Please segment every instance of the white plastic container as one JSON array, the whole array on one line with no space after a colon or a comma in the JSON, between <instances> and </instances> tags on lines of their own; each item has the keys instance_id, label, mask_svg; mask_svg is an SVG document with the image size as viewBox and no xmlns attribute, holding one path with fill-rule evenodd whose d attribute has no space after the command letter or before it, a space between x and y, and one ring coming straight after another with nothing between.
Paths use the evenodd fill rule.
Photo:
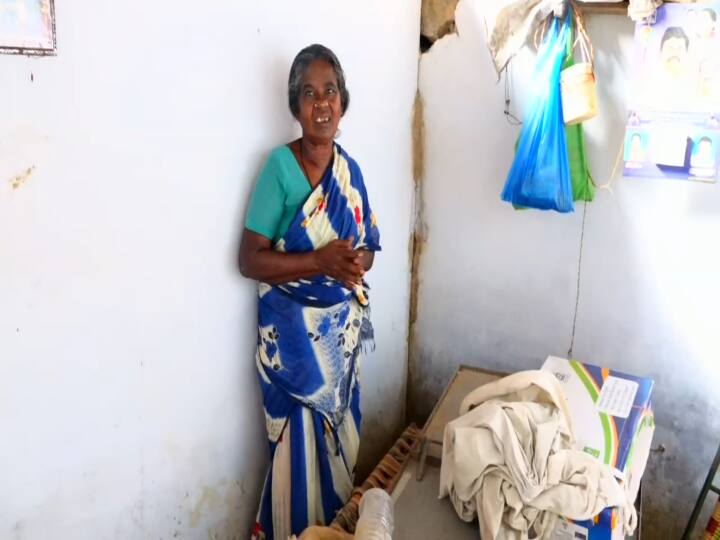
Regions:
<instances>
[{"instance_id":1,"label":"white plastic container","mask_svg":"<svg viewBox=\"0 0 720 540\"><path fill-rule=\"evenodd\" d=\"M591 64L587 62L572 65L561 72L561 97L565 124L570 125L583 122L597 115L598 111L595 78Z\"/></svg>"},{"instance_id":2,"label":"white plastic container","mask_svg":"<svg viewBox=\"0 0 720 540\"><path fill-rule=\"evenodd\" d=\"M374 488L367 491L364 495L359 506L359 518L356 527L355 536L355 540L391 540L394 526L394 513L392 500L386 491L378 488Z\"/></svg>"}]
</instances>

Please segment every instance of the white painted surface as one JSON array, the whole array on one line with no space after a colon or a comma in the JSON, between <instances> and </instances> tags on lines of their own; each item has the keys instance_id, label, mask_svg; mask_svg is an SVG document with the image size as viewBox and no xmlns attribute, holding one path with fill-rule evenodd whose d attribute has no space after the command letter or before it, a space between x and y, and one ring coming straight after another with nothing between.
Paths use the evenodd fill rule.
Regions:
<instances>
[{"instance_id":1,"label":"white painted surface","mask_svg":"<svg viewBox=\"0 0 720 540\"><path fill-rule=\"evenodd\" d=\"M186 1L124 2L72 0L57 2L58 55L55 59L0 56L0 347L0 537L18 539L245 538L256 508L266 463L267 446L253 362L255 305L254 285L236 272L235 257L247 197L267 151L298 134L286 104L286 79L292 57L302 46L319 41L333 48L344 65L352 98L340 141L362 166L374 207L381 220L384 249L372 273L377 349L364 364L364 410L378 447L365 450L366 460L402 426L408 295L408 240L412 191L409 124L416 82L419 2L262 2ZM36 167L26 183L14 191L8 180L30 166Z\"/></svg>"},{"instance_id":2,"label":"white painted surface","mask_svg":"<svg viewBox=\"0 0 720 540\"><path fill-rule=\"evenodd\" d=\"M539 367L547 354L565 355L569 346L574 306L582 205L574 215L514 210L499 198L512 158L518 128L508 125L503 114L503 84L498 84L477 18L482 2L461 0L457 15L458 34L444 38L421 58L420 86L425 102L427 143L424 193L429 238L422 257L418 320L415 330L417 354L411 363L410 402L415 414L426 414L459 362L506 371ZM679 537L718 442L720 399L712 389L720 377L717 307L720 303L720 185L630 179L618 181L612 193L602 190L588 207L579 313L574 351L580 360L655 378L655 403L658 425L655 441L669 448L663 456L653 455L646 477L646 537L651 538ZM601 116L585 125L591 168L598 182L607 182L622 140L629 75L628 54L632 45L632 23L623 16L589 16L588 29L595 42ZM533 60L527 51L518 56L512 66L514 106L521 105L534 81L528 79Z\"/></svg>"}]
</instances>

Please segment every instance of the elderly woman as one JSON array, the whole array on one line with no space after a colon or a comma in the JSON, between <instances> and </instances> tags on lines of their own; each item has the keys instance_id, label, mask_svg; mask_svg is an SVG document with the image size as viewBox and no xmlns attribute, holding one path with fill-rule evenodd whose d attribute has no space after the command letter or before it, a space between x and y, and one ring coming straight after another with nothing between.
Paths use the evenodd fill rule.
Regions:
<instances>
[{"instance_id":1,"label":"elderly woman","mask_svg":"<svg viewBox=\"0 0 720 540\"><path fill-rule=\"evenodd\" d=\"M329 523L351 494L359 440L360 422L358 364L362 345L373 338L368 313L368 288L362 276L372 267L374 252L380 250L378 228L370 207L361 171L356 162L334 141L341 118L348 109L349 97L342 68L334 52L321 45L312 45L300 51L291 66L288 85L289 109L302 128L302 138L273 149L259 177L249 205L239 259L243 275L259 281L257 366L262 393L272 462L266 479L253 538L284 539L313 525Z\"/></svg>"}]
</instances>

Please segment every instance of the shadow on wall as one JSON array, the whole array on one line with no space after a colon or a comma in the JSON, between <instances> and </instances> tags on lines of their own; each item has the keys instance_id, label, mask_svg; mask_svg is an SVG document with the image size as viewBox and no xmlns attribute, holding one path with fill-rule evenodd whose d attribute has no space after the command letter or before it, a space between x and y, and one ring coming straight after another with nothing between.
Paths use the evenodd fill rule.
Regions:
<instances>
[{"instance_id":1,"label":"shadow on wall","mask_svg":"<svg viewBox=\"0 0 720 540\"><path fill-rule=\"evenodd\" d=\"M241 238L243 233L248 204L257 179L271 150L294 139L297 135L297 126L288 108L287 93L287 76L292 58L278 56L274 61L260 66L264 87L268 88L276 100L257 100L268 105L262 116L270 122L261 126L248 126L247 129L257 131L258 137L262 136L261 151L252 153L250 162L240 163L237 167L246 178L238 179L245 186L241 194L232 232L235 241L230 243L229 263L244 287L256 288L258 283L241 278L239 260ZM217 487L203 488L202 496L196 503L189 518L197 524L205 513L219 505L227 511L227 520L207 530L208 538L245 538L249 532L245 528L255 520L265 476L264 467L253 480L242 478L230 484L223 483ZM251 409L262 427L261 432L246 435L241 442L247 452L262 455L267 463L269 458L261 391L258 384L251 384L252 393L239 395L235 406L237 411ZM243 356L237 360L242 366L243 380L256 381L255 342L239 346ZM244 325L251 326L254 335L257 325L256 295L252 295L252 304L237 306L242 313L238 320ZM235 478L240 478L242 474L242 460L238 459ZM238 159L242 159L243 152L238 152Z\"/></svg>"}]
</instances>

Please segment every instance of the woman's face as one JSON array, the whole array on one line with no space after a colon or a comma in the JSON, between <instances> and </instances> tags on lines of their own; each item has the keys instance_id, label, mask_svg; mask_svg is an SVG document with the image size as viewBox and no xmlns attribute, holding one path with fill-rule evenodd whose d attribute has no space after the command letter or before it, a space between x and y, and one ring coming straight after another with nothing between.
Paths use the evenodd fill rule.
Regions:
<instances>
[{"instance_id":1,"label":"woman's face","mask_svg":"<svg viewBox=\"0 0 720 540\"><path fill-rule=\"evenodd\" d=\"M334 70L328 62L321 60L317 60L310 64L304 74L301 86L300 97L300 109L297 119L301 125L304 137L314 142L327 142L332 141L337 131L342 112L341 102L336 75Z\"/></svg>"}]
</instances>

